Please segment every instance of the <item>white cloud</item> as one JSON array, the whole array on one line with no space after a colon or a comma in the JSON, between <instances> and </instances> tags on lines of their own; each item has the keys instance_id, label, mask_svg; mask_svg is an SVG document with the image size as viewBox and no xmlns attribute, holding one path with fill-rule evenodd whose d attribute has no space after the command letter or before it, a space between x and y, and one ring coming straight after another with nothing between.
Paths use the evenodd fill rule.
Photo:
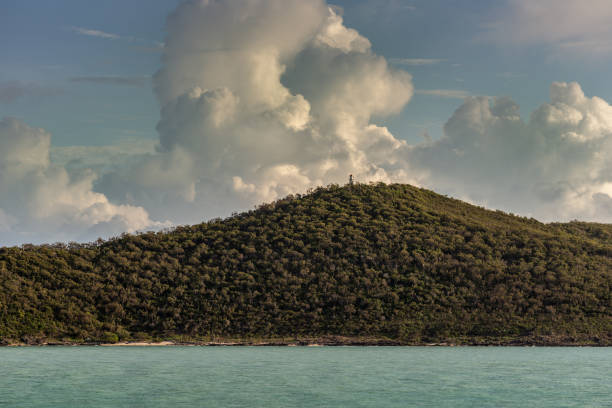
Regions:
<instances>
[{"instance_id":1,"label":"white cloud","mask_svg":"<svg viewBox=\"0 0 612 408\"><path fill-rule=\"evenodd\" d=\"M171 207L175 221L183 223L223 214L328 182L344 182L351 172L361 181L393 179L397 172L391 157L406 146L386 129L371 123L371 118L399 113L413 94L411 75L389 66L386 60L372 52L370 42L356 31L345 26L337 9L328 7L323 0L255 0L248 2L235 1L217 2L190 1L181 4L168 20L162 68L153 79L162 110L157 128L160 135L160 152L134 165L131 171L106 175L97 186L115 200L147 206L153 217L159 217Z\"/></svg>"},{"instance_id":2,"label":"white cloud","mask_svg":"<svg viewBox=\"0 0 612 408\"><path fill-rule=\"evenodd\" d=\"M442 139L413 147L407 158L407 165L422 185L493 208L499 208L549 221L576 219L612 222L612 167L609 163L612 156L612 106L598 97L587 98L577 83L554 83L551 87L551 102L542 105L531 114L529 121L525 122L519 117L519 108L510 98L498 98L492 102L488 97L468 98L445 125L445 135Z\"/></svg>"},{"instance_id":3,"label":"white cloud","mask_svg":"<svg viewBox=\"0 0 612 408\"><path fill-rule=\"evenodd\" d=\"M111 33L106 32L99 30L73 26L69 28L76 33L82 35L95 37L114 40L121 38L119 35Z\"/></svg>"},{"instance_id":4,"label":"white cloud","mask_svg":"<svg viewBox=\"0 0 612 408\"><path fill-rule=\"evenodd\" d=\"M362 36L355 30L344 26L343 22L343 18L332 9L330 9L330 15L327 22L323 27L323 29L315 36L315 43L328 46L331 48L340 50L344 52L349 52L353 51L360 52L366 52L371 48L371 43L366 38Z\"/></svg>"},{"instance_id":5,"label":"white cloud","mask_svg":"<svg viewBox=\"0 0 612 408\"><path fill-rule=\"evenodd\" d=\"M579 0L510 0L498 10L500 17L489 25L487 35L490 39L503 43L511 43L523 45L536 44L549 44L562 49L571 49L574 53L595 55L608 54L612 51L612 9L609 0L591 0L587 2Z\"/></svg>"},{"instance_id":6,"label":"white cloud","mask_svg":"<svg viewBox=\"0 0 612 408\"><path fill-rule=\"evenodd\" d=\"M418 89L414 92L417 94L432 96L435 96L443 98L456 99L464 99L471 95L470 93L464 90L446 89Z\"/></svg>"},{"instance_id":7,"label":"white cloud","mask_svg":"<svg viewBox=\"0 0 612 408\"><path fill-rule=\"evenodd\" d=\"M124 231L130 232L160 225L151 221L146 211L141 207L112 204L103 194L94 192L91 188L96 176L89 170L70 176L64 167L52 164L49 159L49 153L51 136L45 130L30 127L17 119L5 118L0 122L0 243L4 245L22 242L37 242L61 240L92 240L98 237L91 232L103 228L108 233L118 234Z\"/></svg>"}]
</instances>

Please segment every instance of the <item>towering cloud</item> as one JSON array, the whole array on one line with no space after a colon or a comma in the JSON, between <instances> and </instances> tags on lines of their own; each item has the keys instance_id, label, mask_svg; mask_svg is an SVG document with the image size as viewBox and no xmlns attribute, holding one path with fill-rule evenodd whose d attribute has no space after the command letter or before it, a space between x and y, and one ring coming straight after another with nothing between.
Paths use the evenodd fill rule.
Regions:
<instances>
[{"instance_id":1,"label":"towering cloud","mask_svg":"<svg viewBox=\"0 0 612 408\"><path fill-rule=\"evenodd\" d=\"M101 235L106 236L155 226L143 208L126 205L114 205L102 194L92 191L92 184L96 176L90 172L84 172L76 177L70 177L67 171L62 167L52 165L49 160L50 135L43 130L30 127L17 119L5 118L0 123L0 244L11 244L25 242L42 242L50 240L68 239L92 240Z\"/></svg>"},{"instance_id":2,"label":"towering cloud","mask_svg":"<svg viewBox=\"0 0 612 408\"><path fill-rule=\"evenodd\" d=\"M385 59L372 53L370 42L356 31L345 27L339 10L328 6L321 0L236 0L232 1L191 1L184 3L169 17L162 69L154 76L155 87L162 109L158 129L160 137L159 154L135 166L130 174L108 176L99 186L115 197L142 205L152 205L153 214L159 216L170 207L181 208L182 222L196 221L207 215L226 214L230 208L237 209L324 183L345 181L351 172L363 181L392 179L397 176L392 157L405 145L383 128L370 123L372 118L398 113L411 98L413 90L410 74L389 66Z\"/></svg>"}]
</instances>

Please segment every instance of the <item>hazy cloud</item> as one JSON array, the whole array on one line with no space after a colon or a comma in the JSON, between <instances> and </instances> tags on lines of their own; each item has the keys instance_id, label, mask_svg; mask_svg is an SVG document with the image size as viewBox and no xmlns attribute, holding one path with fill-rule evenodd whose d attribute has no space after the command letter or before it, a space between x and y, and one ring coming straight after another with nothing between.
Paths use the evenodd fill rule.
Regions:
<instances>
[{"instance_id":1,"label":"hazy cloud","mask_svg":"<svg viewBox=\"0 0 612 408\"><path fill-rule=\"evenodd\" d=\"M163 52L164 44L163 42L155 41L154 41L151 46L133 46L132 48L139 51L146 52L159 53Z\"/></svg>"},{"instance_id":2,"label":"hazy cloud","mask_svg":"<svg viewBox=\"0 0 612 408\"><path fill-rule=\"evenodd\" d=\"M612 9L608 0L592 0L587 3L580 0L508 0L506 4L498 9L499 18L489 23L486 32L486 38L503 44L511 43L520 45L547 44L582 55L588 54L593 55L609 54L612 50Z\"/></svg>"},{"instance_id":3,"label":"hazy cloud","mask_svg":"<svg viewBox=\"0 0 612 408\"><path fill-rule=\"evenodd\" d=\"M418 58L392 58L388 60L390 63L398 65L411 66L419 66L432 65L447 61L444 59Z\"/></svg>"},{"instance_id":4,"label":"hazy cloud","mask_svg":"<svg viewBox=\"0 0 612 408\"><path fill-rule=\"evenodd\" d=\"M82 35L95 37L115 40L121 38L119 35L111 33L106 32L99 30L73 26L69 28L76 33Z\"/></svg>"},{"instance_id":5,"label":"hazy cloud","mask_svg":"<svg viewBox=\"0 0 612 408\"><path fill-rule=\"evenodd\" d=\"M418 89L414 92L417 94L435 96L443 98L458 99L464 99L470 95L470 93L464 90L444 89L428 89L426 90L422 89Z\"/></svg>"},{"instance_id":6,"label":"hazy cloud","mask_svg":"<svg viewBox=\"0 0 612 408\"><path fill-rule=\"evenodd\" d=\"M58 89L42 86L36 83L17 81L7 81L3 82L0 82L0 103L11 103L25 97L45 97L59 94L61 91Z\"/></svg>"},{"instance_id":7,"label":"hazy cloud","mask_svg":"<svg viewBox=\"0 0 612 408\"><path fill-rule=\"evenodd\" d=\"M510 80L511 79L515 79L522 78L526 76L526 74L522 73L511 72L505 71L507 72L502 72L495 75L498 76L496 77Z\"/></svg>"},{"instance_id":8,"label":"hazy cloud","mask_svg":"<svg viewBox=\"0 0 612 408\"><path fill-rule=\"evenodd\" d=\"M155 153L158 140L143 138L129 138L121 141L112 145L98 146L52 146L50 149L50 157L51 163L65 168L70 171L78 170L91 169L97 174L103 174L115 169L128 167L136 161L144 157Z\"/></svg>"},{"instance_id":9,"label":"hazy cloud","mask_svg":"<svg viewBox=\"0 0 612 408\"><path fill-rule=\"evenodd\" d=\"M152 79L148 76L78 76L69 78L70 82L76 82L89 83L109 85L132 86L144 86Z\"/></svg>"}]
</instances>

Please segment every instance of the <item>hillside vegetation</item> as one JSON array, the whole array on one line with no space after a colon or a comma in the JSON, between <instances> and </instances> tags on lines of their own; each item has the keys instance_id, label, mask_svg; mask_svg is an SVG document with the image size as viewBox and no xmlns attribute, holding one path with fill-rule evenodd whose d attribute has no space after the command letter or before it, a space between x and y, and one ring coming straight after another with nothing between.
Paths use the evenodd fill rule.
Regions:
<instances>
[{"instance_id":1,"label":"hillside vegetation","mask_svg":"<svg viewBox=\"0 0 612 408\"><path fill-rule=\"evenodd\" d=\"M90 342L144 339L175 339L195 342L220 339L314 339L327 336L386 339L405 344L436 342L471 343L612 344L612 226L592 223L545 224L529 219L488 210L407 185L360 185L322 187L302 196L291 196L239 215L164 232L130 235L86 245L49 245L0 248L0 341L4 343L56 341Z\"/></svg>"}]
</instances>

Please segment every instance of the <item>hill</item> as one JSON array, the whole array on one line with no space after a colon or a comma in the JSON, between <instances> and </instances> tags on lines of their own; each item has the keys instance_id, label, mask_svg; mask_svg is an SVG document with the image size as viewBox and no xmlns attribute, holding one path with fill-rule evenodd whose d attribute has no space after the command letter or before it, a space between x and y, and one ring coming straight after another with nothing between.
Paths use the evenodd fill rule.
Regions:
<instances>
[{"instance_id":1,"label":"hill","mask_svg":"<svg viewBox=\"0 0 612 408\"><path fill-rule=\"evenodd\" d=\"M407 185L360 185L322 187L302 196L291 196L230 218L177 228L172 231L129 235L85 245L69 244L0 248L0 342L113 342L118 340L155 339L196 342L233 339L242 342L270 340L284 342L289 340L417 344L440 342L467 344L612 344L612 226L592 223L544 224L536 220L488 210Z\"/></svg>"}]
</instances>

